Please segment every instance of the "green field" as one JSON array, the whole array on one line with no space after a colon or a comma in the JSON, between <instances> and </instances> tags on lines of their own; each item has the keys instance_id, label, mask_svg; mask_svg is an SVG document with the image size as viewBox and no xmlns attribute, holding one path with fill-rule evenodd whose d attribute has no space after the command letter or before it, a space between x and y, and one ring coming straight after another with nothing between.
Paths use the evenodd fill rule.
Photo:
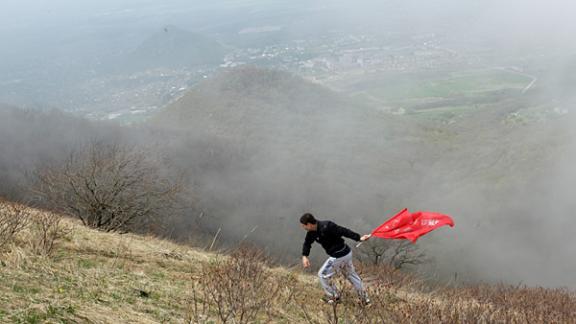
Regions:
<instances>
[{"instance_id":1,"label":"green field","mask_svg":"<svg viewBox=\"0 0 576 324\"><path fill-rule=\"evenodd\" d=\"M494 91L504 89L522 89L532 81L529 77L513 73L500 70L485 70L456 73L451 73L448 75L439 75L435 77L427 75L400 75L394 76L378 77L360 82L353 85L355 91L364 91L373 96L388 101L401 101L413 99L436 98L453 98L474 95L484 92Z\"/></svg>"},{"instance_id":2,"label":"green field","mask_svg":"<svg viewBox=\"0 0 576 324\"><path fill-rule=\"evenodd\" d=\"M500 69L489 69L458 72L432 73L428 72L418 73L412 73L380 74L356 80L346 80L346 84L335 85L342 90L352 94L357 99L372 105L381 106L394 110L402 109L408 114L415 114L443 119L448 119L484 105L498 102L516 94L532 82L532 78L521 74Z\"/></svg>"}]
</instances>

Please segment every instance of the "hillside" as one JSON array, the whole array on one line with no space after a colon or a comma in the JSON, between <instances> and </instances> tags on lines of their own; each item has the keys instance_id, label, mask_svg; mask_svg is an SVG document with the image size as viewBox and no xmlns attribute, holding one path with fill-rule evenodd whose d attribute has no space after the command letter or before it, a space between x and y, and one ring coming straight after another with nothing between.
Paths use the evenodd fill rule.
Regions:
<instances>
[{"instance_id":1,"label":"hillside","mask_svg":"<svg viewBox=\"0 0 576 324\"><path fill-rule=\"evenodd\" d=\"M132 52L125 59L124 66L131 67L137 69L158 68L162 67L167 68L178 68L198 66L221 63L227 50L218 42L195 33L184 30L174 26L166 26L146 39Z\"/></svg>"},{"instance_id":2,"label":"hillside","mask_svg":"<svg viewBox=\"0 0 576 324\"><path fill-rule=\"evenodd\" d=\"M295 268L289 269L264 263L265 259L260 252L246 248L230 251L228 256L172 243L152 237L130 234L122 235L99 232L82 227L77 221L63 219L61 226L66 228L66 235L58 241L50 256L41 256L34 252L32 245L35 228L30 224L1 252L0 285L0 323L197 323L222 322L222 317L233 323L263 322L286 323L335 323L337 318L342 322L366 323L497 322L520 322L545 323L556 322L571 323L576 317L576 296L570 291L535 288L500 286L438 287L434 289L417 278L390 271L384 267L373 269L362 267L362 275L366 280L374 304L368 308L358 305L354 296L345 293L343 303L334 308L320 301L321 291L314 277ZM0 212L3 216L20 209L9 208L14 204L1 202ZM29 214L34 219L47 213L27 208L18 215Z\"/></svg>"},{"instance_id":3,"label":"hillside","mask_svg":"<svg viewBox=\"0 0 576 324\"><path fill-rule=\"evenodd\" d=\"M382 159L381 152L386 152L386 159L401 159L411 151L410 143L422 136L422 130L416 127L409 127L405 120L392 115L379 112L346 96L287 72L253 67L246 66L223 71L193 87L181 98L161 111L151 119L150 125L190 133L199 138L218 138L228 141L250 153L245 157L255 162L251 165L259 172L267 168L282 173L287 172L292 179L301 172L303 177L308 178L336 172L340 173L352 170L369 173L372 178L381 171L377 168L366 168L366 163Z\"/></svg>"},{"instance_id":4,"label":"hillside","mask_svg":"<svg viewBox=\"0 0 576 324\"><path fill-rule=\"evenodd\" d=\"M314 123L322 123L337 119L341 120L356 113L366 112L365 108L326 88L289 73L281 71L247 66L225 70L194 87L181 98L159 113L153 120L153 124L161 126L221 134L232 137L259 133L263 136L268 135L263 133L271 131L297 133L302 130L315 128Z\"/></svg>"}]
</instances>

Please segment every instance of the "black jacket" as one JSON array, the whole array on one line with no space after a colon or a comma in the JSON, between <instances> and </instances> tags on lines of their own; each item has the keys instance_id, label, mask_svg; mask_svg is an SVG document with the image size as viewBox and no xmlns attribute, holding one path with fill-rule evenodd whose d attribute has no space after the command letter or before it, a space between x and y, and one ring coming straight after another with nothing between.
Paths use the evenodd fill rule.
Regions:
<instances>
[{"instance_id":1,"label":"black jacket","mask_svg":"<svg viewBox=\"0 0 576 324\"><path fill-rule=\"evenodd\" d=\"M360 240L360 235L344 227L342 227L330 221L317 221L317 230L307 232L303 246L302 253L303 256L308 256L312 245L314 241L319 242L329 256L337 258L345 256L350 252L350 248L344 241L342 237L346 237L358 241Z\"/></svg>"}]
</instances>

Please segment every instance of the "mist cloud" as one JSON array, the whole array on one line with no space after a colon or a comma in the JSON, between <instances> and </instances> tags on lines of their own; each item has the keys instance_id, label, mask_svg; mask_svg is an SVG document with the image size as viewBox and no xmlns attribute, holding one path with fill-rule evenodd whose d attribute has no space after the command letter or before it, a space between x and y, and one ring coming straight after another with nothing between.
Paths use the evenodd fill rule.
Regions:
<instances>
[{"instance_id":1,"label":"mist cloud","mask_svg":"<svg viewBox=\"0 0 576 324\"><path fill-rule=\"evenodd\" d=\"M142 130L118 131L118 137L147 146L183 173L198 199L201 211L207 215L206 230L214 232L222 226L225 240L235 243L257 226L249 238L290 260L298 257L302 233L297 224L298 215L310 211L322 219L331 219L365 233L403 207L449 213L457 220L455 229L442 229L418 241L436 261L426 269L428 275L449 278L456 272L461 279L518 282L539 285L576 287L573 275L576 265L570 249L575 244L572 189L576 183L576 139L573 129L575 46L576 23L571 15L576 9L571 1L497 0L386 1L366 0L360 1L325 1L277 2L277 6L287 6L290 19L272 21L283 25L277 31L284 39L339 29L353 33L364 32L409 39L420 34L434 34L442 46L462 55L485 54L481 62L488 68L506 68L538 76L533 91L474 113L456 125L411 123L399 116L387 116L371 111L353 116L333 113L306 125L309 119L297 117L267 121L277 128L274 136L255 127L250 135L226 137L196 129L186 134L171 130ZM192 30L201 30L221 40L253 26L250 21L232 23L218 15L207 25L200 13L225 11L227 1L206 5L181 1L166 2L163 13L155 11L153 2L129 1L4 1L0 16L0 34L7 36L2 61L9 72L15 63L22 63L30 70L47 63L37 58L62 57L61 44L96 56L131 50L151 33L176 20ZM25 180L22 174L12 172L13 168L33 168L35 163L57 159L80 140L104 135L101 126L86 126L85 122L64 122L51 119L29 121L28 127L13 123L13 116L1 120L2 177L11 187L1 193L8 196ZM506 124L510 114L540 106L557 116L547 121ZM233 13L261 18L267 7L241 8ZM97 33L102 53L84 50ZM196 213L188 221L196 221ZM176 234L185 237L185 230Z\"/></svg>"}]
</instances>

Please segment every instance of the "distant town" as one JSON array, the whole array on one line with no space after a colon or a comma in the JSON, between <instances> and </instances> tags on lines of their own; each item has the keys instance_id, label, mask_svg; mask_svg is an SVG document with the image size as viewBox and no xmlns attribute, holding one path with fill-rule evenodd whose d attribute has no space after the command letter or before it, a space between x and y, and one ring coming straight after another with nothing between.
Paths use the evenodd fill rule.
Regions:
<instances>
[{"instance_id":1,"label":"distant town","mask_svg":"<svg viewBox=\"0 0 576 324\"><path fill-rule=\"evenodd\" d=\"M46 72L39 77L20 73L20 79L9 79L1 80L5 97L18 103L20 93L26 93L28 97L40 97L54 107L73 112L78 115L99 120L114 120L127 124L142 122L157 110L165 107L182 96L187 90L221 69L232 68L242 65L252 65L288 71L336 90L348 92L347 85L354 83L362 84L369 80L382 76L444 73L448 71L463 71L491 67L481 50L474 51L464 45L465 51L450 47L442 36L434 33L391 35L356 34L331 32L320 36L265 43L261 46L245 46L227 47L227 52L219 63L174 66L150 65L135 71L108 71L104 73L88 72L74 80L65 80L51 88L33 89L25 80L48 84L54 79L54 73ZM518 59L517 64L510 73L517 75L525 74L524 79L519 79L514 87L521 88L531 87L537 80L526 72ZM241 29L239 35L276 33L282 29L278 26L263 26ZM379 90L354 89L370 100L380 102ZM386 108L382 109L392 112L404 112L404 107ZM183 47L190 48L190 43Z\"/></svg>"},{"instance_id":2,"label":"distant town","mask_svg":"<svg viewBox=\"0 0 576 324\"><path fill-rule=\"evenodd\" d=\"M235 49L225 56L222 63L217 66L204 66L195 69L189 67L177 69L157 68L144 71L128 76L115 76L109 79L98 79L86 84L84 91L91 91L103 90L104 98L76 104L76 110L93 119L121 119L126 122L135 122L143 120L154 111L177 99L188 89L198 82L208 77L219 69L236 67L247 64L289 71L315 82L330 84L353 76L394 72L413 72L443 70L448 68L481 66L482 60L477 56L469 55L441 46L437 34L423 34L417 36L413 36L399 46L395 46L393 40L388 41L365 35L337 35L312 39L292 40L282 44ZM105 91L106 84L114 84L119 82L124 86ZM268 28L261 32L273 31L276 29ZM89 97L98 98L97 94Z\"/></svg>"}]
</instances>

